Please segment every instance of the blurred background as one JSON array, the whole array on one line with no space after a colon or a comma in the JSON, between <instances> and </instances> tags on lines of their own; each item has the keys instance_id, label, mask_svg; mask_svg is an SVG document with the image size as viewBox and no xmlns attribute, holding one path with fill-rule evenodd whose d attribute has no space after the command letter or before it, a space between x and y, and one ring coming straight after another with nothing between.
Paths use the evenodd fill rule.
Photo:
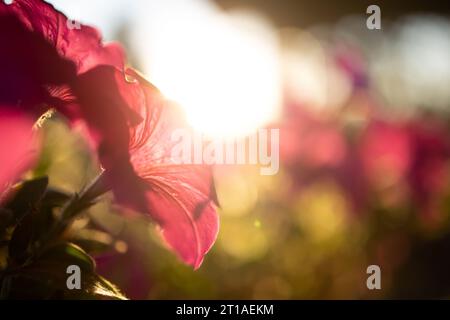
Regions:
<instances>
[{"instance_id":1,"label":"blurred background","mask_svg":"<svg viewBox=\"0 0 450 320\"><path fill-rule=\"evenodd\" d=\"M105 201L92 209L91 214L99 225L114 236L115 250L98 255L100 273L123 289L131 299L223 299L450 298L450 19L443 1L376 1L381 10L381 30L369 30L366 25L368 1L346 1L342 3L321 0L247 1L229 0L134 0L50 0L72 19L99 27L106 40L118 40L126 47L129 63L145 74L167 97L183 107L191 124L198 130L212 137L244 137L262 127L280 128L280 171L274 176L261 176L256 166L223 166L215 168L217 190L221 205L219 238L198 272L185 266L163 246L152 225L143 218L123 219L117 208ZM45 125L48 135L39 170L49 174L51 185L77 192L95 173L97 168L81 138L70 132L64 123L54 120ZM366 268L373 264L380 265L382 274L382 290L368 290Z\"/></svg>"}]
</instances>

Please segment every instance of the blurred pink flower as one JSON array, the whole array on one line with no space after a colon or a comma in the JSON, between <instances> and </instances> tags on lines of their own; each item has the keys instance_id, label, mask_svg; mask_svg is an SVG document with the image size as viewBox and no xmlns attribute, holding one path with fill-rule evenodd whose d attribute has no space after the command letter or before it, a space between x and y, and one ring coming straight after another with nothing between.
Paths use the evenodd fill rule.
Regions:
<instances>
[{"instance_id":1,"label":"blurred pink flower","mask_svg":"<svg viewBox=\"0 0 450 320\"><path fill-rule=\"evenodd\" d=\"M422 212L426 215L431 216L438 213L439 209L439 200L443 196L444 192L449 191L450 185L450 132L446 123L435 119L426 119L425 121L412 123L410 127L413 142L412 161L409 173L408 180L413 191L414 201Z\"/></svg>"},{"instance_id":2,"label":"blurred pink flower","mask_svg":"<svg viewBox=\"0 0 450 320\"><path fill-rule=\"evenodd\" d=\"M282 160L286 163L291 163L302 164L306 167L312 168L325 167L332 168L338 166L343 160L347 151L346 142L336 123L324 120L298 107L297 110L290 110L291 114L287 116L281 125L280 153Z\"/></svg>"},{"instance_id":3,"label":"blurred pink flower","mask_svg":"<svg viewBox=\"0 0 450 320\"><path fill-rule=\"evenodd\" d=\"M413 140L408 127L403 124L396 124L375 120L374 119L364 131L359 141L359 147L364 168L365 174L373 184L379 184L384 182L393 183L405 178L411 167L412 162Z\"/></svg>"},{"instance_id":4,"label":"blurred pink flower","mask_svg":"<svg viewBox=\"0 0 450 320\"><path fill-rule=\"evenodd\" d=\"M8 112L0 108L0 201L3 194L8 188L8 186L16 182L19 177L27 170L33 166L37 157L37 151L36 146L38 142L37 138L32 136L32 129L33 122L22 114L14 112Z\"/></svg>"}]
</instances>

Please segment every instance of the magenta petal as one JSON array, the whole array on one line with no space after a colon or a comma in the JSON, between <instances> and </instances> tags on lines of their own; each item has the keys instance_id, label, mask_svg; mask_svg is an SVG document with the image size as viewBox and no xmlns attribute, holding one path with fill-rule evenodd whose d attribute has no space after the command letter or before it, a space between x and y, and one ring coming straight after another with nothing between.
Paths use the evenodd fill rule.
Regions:
<instances>
[{"instance_id":1,"label":"magenta petal","mask_svg":"<svg viewBox=\"0 0 450 320\"><path fill-rule=\"evenodd\" d=\"M207 186L211 186L212 180L209 171L203 168L194 166L172 166L158 166L151 168L140 174L145 174L146 180L150 189L147 193L147 198L150 208L149 214L157 221L161 228L164 237L168 243L177 253L183 261L196 269L200 266L205 255L216 240L219 224L216 205L213 200L213 196Z\"/></svg>"},{"instance_id":2,"label":"magenta petal","mask_svg":"<svg viewBox=\"0 0 450 320\"><path fill-rule=\"evenodd\" d=\"M130 155L131 163L137 176L136 182L145 194L146 202L143 209L157 222L167 243L178 255L184 262L196 268L200 266L205 255L216 240L219 224L217 212L217 203L211 167L206 165L176 164L171 157L171 151L174 144L170 138L175 129L189 129L180 110L164 100L158 90L133 71L128 69L127 74L128 81L122 91L129 105L145 119L130 131ZM141 200L133 187L125 188L122 181L115 187L116 199L129 199ZM142 207L142 203L136 203L134 207Z\"/></svg>"},{"instance_id":3,"label":"magenta petal","mask_svg":"<svg viewBox=\"0 0 450 320\"><path fill-rule=\"evenodd\" d=\"M39 116L46 111L46 107L42 108L43 102L48 100L47 86L55 86L71 82L75 76L75 67L72 62L60 57L54 48L47 41L37 34L30 31L22 24L16 16L9 14L3 14L0 9L0 39L1 43L5 44L0 51L0 103L16 108L20 108Z\"/></svg>"},{"instance_id":4,"label":"magenta petal","mask_svg":"<svg viewBox=\"0 0 450 320\"><path fill-rule=\"evenodd\" d=\"M121 46L115 43L104 45L100 34L95 28L88 26L79 24L75 25L73 21L68 21L68 18L62 13L55 9L52 5L40 0L15 0L12 4L7 5L0 1L0 13L14 13L22 22L26 27L45 38L48 42L54 46L60 55L72 61L76 64L78 73L82 73L100 65L108 65L113 66L122 70L124 66L125 55Z\"/></svg>"},{"instance_id":5,"label":"magenta petal","mask_svg":"<svg viewBox=\"0 0 450 320\"><path fill-rule=\"evenodd\" d=\"M381 173L387 174L387 171L400 178L405 176L408 172L411 166L412 158L413 144L412 137L405 125L398 123L391 123L379 121L373 121L368 127L362 138L361 149L361 156L366 174L370 177L379 178Z\"/></svg>"}]
</instances>

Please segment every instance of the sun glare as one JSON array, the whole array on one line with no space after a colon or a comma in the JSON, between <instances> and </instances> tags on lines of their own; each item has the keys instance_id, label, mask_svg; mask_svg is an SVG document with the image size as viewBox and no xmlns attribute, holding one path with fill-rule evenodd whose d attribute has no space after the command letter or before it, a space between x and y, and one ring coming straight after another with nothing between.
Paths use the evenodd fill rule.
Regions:
<instances>
[{"instance_id":1,"label":"sun glare","mask_svg":"<svg viewBox=\"0 0 450 320\"><path fill-rule=\"evenodd\" d=\"M147 19L144 33L146 42L140 42L141 50L145 55L141 60L145 63L144 68L150 80L156 84L168 98L180 104L184 109L191 125L196 129L212 137L234 137L252 133L259 127L275 119L280 105L280 73L277 38L271 27L262 18L242 12L238 14L225 14L207 2L195 1L185 4L179 1L168 1L158 5L158 14ZM136 35L142 39L143 35Z\"/></svg>"}]
</instances>

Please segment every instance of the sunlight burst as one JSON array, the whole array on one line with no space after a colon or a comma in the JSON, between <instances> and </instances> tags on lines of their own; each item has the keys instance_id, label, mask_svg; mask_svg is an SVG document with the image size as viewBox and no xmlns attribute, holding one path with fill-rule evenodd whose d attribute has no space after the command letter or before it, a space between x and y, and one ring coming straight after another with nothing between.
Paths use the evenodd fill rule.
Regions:
<instances>
[{"instance_id":1,"label":"sunlight burst","mask_svg":"<svg viewBox=\"0 0 450 320\"><path fill-rule=\"evenodd\" d=\"M277 40L272 28L262 18L244 13L225 15L212 5L205 2L192 2L188 5L178 2L169 1L158 8L158 15L147 21L145 31L147 42L141 44L146 55L144 67L149 77L162 91L170 99L180 104L186 112L188 120L194 128L213 137L222 136L229 137L238 136L254 132L257 128L275 119L280 102L280 79Z\"/></svg>"}]
</instances>

